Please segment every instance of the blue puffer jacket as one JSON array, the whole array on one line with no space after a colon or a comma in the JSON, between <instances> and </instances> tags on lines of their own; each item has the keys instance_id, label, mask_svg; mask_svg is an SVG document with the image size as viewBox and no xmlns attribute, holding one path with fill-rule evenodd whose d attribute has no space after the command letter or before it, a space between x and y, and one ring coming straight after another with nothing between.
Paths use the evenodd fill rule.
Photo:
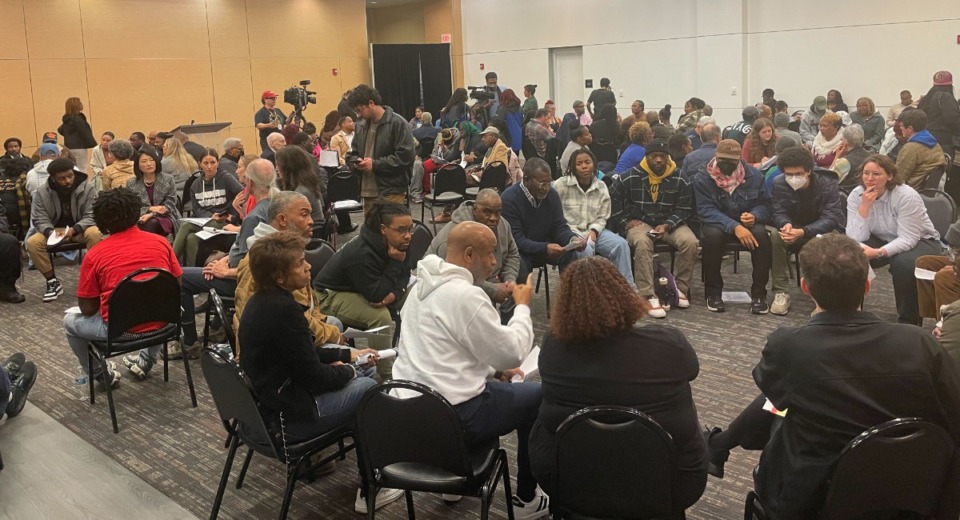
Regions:
<instances>
[{"instance_id":1,"label":"blue puffer jacket","mask_svg":"<svg viewBox=\"0 0 960 520\"><path fill-rule=\"evenodd\" d=\"M697 211L703 224L718 227L731 234L736 227L740 224L740 215L745 212L753 214L756 219L756 224L760 225L768 223L771 217L770 201L764 186L764 176L760 171L741 160L741 164L746 171L744 183L736 188L731 194L718 187L709 173L694 176L693 185Z\"/></svg>"}]
</instances>

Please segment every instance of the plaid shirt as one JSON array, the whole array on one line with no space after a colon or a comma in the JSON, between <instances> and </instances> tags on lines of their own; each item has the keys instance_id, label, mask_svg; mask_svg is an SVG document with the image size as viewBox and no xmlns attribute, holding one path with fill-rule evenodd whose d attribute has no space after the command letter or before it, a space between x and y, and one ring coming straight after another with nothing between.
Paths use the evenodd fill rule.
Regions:
<instances>
[{"instance_id":1,"label":"plaid shirt","mask_svg":"<svg viewBox=\"0 0 960 520\"><path fill-rule=\"evenodd\" d=\"M611 199L606 185L595 177L586 191L581 188L575 176L571 175L566 175L553 182L553 187L558 193L562 202L565 220L572 230L581 234L585 234L591 230L595 230L599 234L606 226L607 221L611 214Z\"/></svg>"},{"instance_id":2,"label":"plaid shirt","mask_svg":"<svg viewBox=\"0 0 960 520\"><path fill-rule=\"evenodd\" d=\"M638 167L634 167L624 174L619 176L615 175L610 190L612 202L612 215L610 219L610 228L622 233L630 220L639 220L653 227L666 223L673 229L686 222L692 212L692 189L689 183L681 177L678 169L661 181L657 202L654 202L650 193L650 184L647 172Z\"/></svg>"}]
</instances>

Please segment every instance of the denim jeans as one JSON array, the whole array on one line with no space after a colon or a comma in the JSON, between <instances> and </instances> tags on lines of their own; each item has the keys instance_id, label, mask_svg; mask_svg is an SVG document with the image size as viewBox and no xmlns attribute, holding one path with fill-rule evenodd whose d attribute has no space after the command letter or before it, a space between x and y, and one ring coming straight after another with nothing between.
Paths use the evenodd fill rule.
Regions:
<instances>
[{"instance_id":1,"label":"denim jeans","mask_svg":"<svg viewBox=\"0 0 960 520\"><path fill-rule=\"evenodd\" d=\"M636 289L633 270L631 263L630 247L625 239L619 235L608 230L604 230L598 234L596 244L592 241L588 241L586 248L581 252L575 252L576 259L580 259L596 255L606 258L612 262L627 281L632 288Z\"/></svg>"},{"instance_id":2,"label":"denim jeans","mask_svg":"<svg viewBox=\"0 0 960 520\"><path fill-rule=\"evenodd\" d=\"M72 313L64 315L64 329L68 343L76 356L82 369L86 373L88 366L88 344L90 340L106 341L108 330L107 323L103 321L101 316L98 312L90 316L85 316L79 313ZM157 345L142 350L140 355L153 365L162 348L162 345ZM102 370L96 357L93 361L94 376L98 376Z\"/></svg>"},{"instance_id":3,"label":"denim jeans","mask_svg":"<svg viewBox=\"0 0 960 520\"><path fill-rule=\"evenodd\" d=\"M305 440L335 429L343 425L354 421L356 410L364 394L378 384L371 376L376 370L372 369L358 372L358 376L350 381L340 390L324 393L314 397L317 406L318 418L312 421L306 421L289 424L286 430L289 439L298 440Z\"/></svg>"},{"instance_id":4,"label":"denim jeans","mask_svg":"<svg viewBox=\"0 0 960 520\"><path fill-rule=\"evenodd\" d=\"M181 323L183 331L182 342L187 345L195 343L197 339L193 295L208 294L210 289L215 289L218 294L225 297L234 298L237 282L233 279L214 278L208 281L203 276L202 268L196 267L184 267L181 279L181 308L182 312Z\"/></svg>"}]
</instances>

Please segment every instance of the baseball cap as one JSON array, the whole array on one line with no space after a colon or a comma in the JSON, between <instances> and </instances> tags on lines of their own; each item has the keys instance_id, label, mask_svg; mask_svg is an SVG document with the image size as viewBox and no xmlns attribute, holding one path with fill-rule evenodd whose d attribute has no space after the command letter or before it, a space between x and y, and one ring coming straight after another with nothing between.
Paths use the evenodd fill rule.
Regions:
<instances>
[{"instance_id":1,"label":"baseball cap","mask_svg":"<svg viewBox=\"0 0 960 520\"><path fill-rule=\"evenodd\" d=\"M40 149L40 153L41 157L51 154L57 157L60 153L59 147L55 144L46 142L41 145Z\"/></svg>"},{"instance_id":2,"label":"baseball cap","mask_svg":"<svg viewBox=\"0 0 960 520\"><path fill-rule=\"evenodd\" d=\"M826 110L827 106L827 101L825 96L816 96L813 101L814 108L818 111L822 111Z\"/></svg>"},{"instance_id":3,"label":"baseball cap","mask_svg":"<svg viewBox=\"0 0 960 520\"><path fill-rule=\"evenodd\" d=\"M264 100L268 98L277 98L278 96L276 93L270 90L264 90L261 96L261 100Z\"/></svg>"},{"instance_id":4,"label":"baseball cap","mask_svg":"<svg viewBox=\"0 0 960 520\"><path fill-rule=\"evenodd\" d=\"M488 134L493 134L499 137L500 133L500 132L497 128L492 126L488 126L482 133L481 131L481 135Z\"/></svg>"},{"instance_id":5,"label":"baseball cap","mask_svg":"<svg viewBox=\"0 0 960 520\"><path fill-rule=\"evenodd\" d=\"M43 134L42 141L44 143L57 143L57 133L53 132L47 132Z\"/></svg>"},{"instance_id":6,"label":"baseball cap","mask_svg":"<svg viewBox=\"0 0 960 520\"><path fill-rule=\"evenodd\" d=\"M948 71L943 70L935 73L933 77L933 84L936 86L941 86L952 85L952 74Z\"/></svg>"},{"instance_id":7,"label":"baseball cap","mask_svg":"<svg viewBox=\"0 0 960 520\"><path fill-rule=\"evenodd\" d=\"M724 139L717 145L716 157L719 159L731 159L740 160L742 151L741 146L736 140L730 139Z\"/></svg>"},{"instance_id":8,"label":"baseball cap","mask_svg":"<svg viewBox=\"0 0 960 520\"><path fill-rule=\"evenodd\" d=\"M742 114L743 119L755 119L759 117L760 113L758 109L754 106L748 106L743 109Z\"/></svg>"},{"instance_id":9,"label":"baseball cap","mask_svg":"<svg viewBox=\"0 0 960 520\"><path fill-rule=\"evenodd\" d=\"M665 140L661 139L653 139L646 147L646 155L657 153L669 154L668 146Z\"/></svg>"}]
</instances>

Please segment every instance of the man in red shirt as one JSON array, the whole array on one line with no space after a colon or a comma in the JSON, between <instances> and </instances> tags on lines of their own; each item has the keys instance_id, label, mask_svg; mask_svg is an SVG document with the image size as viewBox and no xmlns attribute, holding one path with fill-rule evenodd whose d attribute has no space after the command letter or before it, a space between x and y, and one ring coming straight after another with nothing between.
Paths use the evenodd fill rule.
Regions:
<instances>
[{"instance_id":1,"label":"man in red shirt","mask_svg":"<svg viewBox=\"0 0 960 520\"><path fill-rule=\"evenodd\" d=\"M110 235L89 251L81 267L77 293L80 312L65 314L64 325L67 340L85 372L88 365L87 343L91 340L106 340L109 316L109 299L115 287L129 274L141 268L152 267L168 270L179 279L182 271L170 244L160 236L142 231L136 225L140 215L140 202L137 196L125 188L102 192L93 205L94 220L101 231ZM157 345L141 351L131 370L139 379L143 379L154 365L162 345ZM94 377L103 383L116 386L122 377L111 361L107 363L106 371L94 360Z\"/></svg>"}]
</instances>

